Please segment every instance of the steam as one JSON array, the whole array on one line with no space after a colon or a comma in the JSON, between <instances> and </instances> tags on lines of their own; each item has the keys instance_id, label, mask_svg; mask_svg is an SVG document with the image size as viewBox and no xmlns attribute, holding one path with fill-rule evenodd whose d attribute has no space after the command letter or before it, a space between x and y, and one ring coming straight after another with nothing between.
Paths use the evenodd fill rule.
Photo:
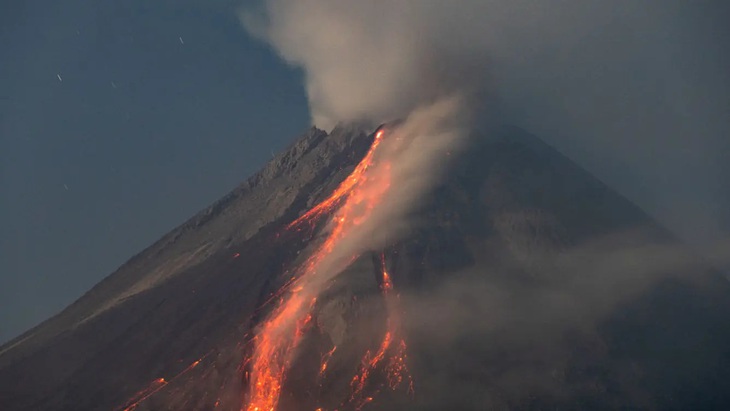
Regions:
<instances>
[{"instance_id":1,"label":"steam","mask_svg":"<svg viewBox=\"0 0 730 411\"><path fill-rule=\"evenodd\" d=\"M290 64L303 70L313 123L326 129L338 122L367 121L376 124L405 116L414 109L455 93L463 94L467 106L489 101L491 109L480 113L525 128L559 148L691 240L714 241L728 233L726 209L730 208L730 194L724 181L728 171L722 153L727 152L730 126L726 116L730 83L727 73L727 31L724 24L729 8L722 2L693 3L678 0L604 1L468 0L450 1L266 0L258 10L247 9L241 16L246 28L270 45Z\"/></svg>"}]
</instances>

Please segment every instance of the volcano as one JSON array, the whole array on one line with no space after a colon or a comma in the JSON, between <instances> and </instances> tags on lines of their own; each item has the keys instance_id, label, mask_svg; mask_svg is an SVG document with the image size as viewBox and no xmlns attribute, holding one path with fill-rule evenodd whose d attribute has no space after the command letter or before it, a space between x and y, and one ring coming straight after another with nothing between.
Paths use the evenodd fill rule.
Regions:
<instances>
[{"instance_id":1,"label":"volcano","mask_svg":"<svg viewBox=\"0 0 730 411\"><path fill-rule=\"evenodd\" d=\"M349 183L380 137L358 126L339 126L329 133L313 128L244 183L128 261L65 310L0 348L0 410L216 410L269 409L252 407L264 362L277 360L273 386L275 410L307 410L662 409L726 409L730 403L730 283L640 209L536 137L516 127L496 127L473 135L463 153L454 153L449 170L409 211L407 232L396 241L354 257L319 297L307 301L286 349L261 350L261 331L298 285L296 274L328 240L327 223L336 217L342 190L350 190L357 182Z\"/></svg>"}]
</instances>

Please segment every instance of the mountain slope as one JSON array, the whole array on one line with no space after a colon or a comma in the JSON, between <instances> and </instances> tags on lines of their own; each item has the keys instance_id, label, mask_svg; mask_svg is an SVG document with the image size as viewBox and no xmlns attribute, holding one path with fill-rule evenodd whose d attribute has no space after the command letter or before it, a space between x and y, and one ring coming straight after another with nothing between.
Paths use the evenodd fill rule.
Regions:
<instances>
[{"instance_id":1,"label":"mountain slope","mask_svg":"<svg viewBox=\"0 0 730 411\"><path fill-rule=\"evenodd\" d=\"M403 305L409 365L415 381L415 395L384 390L371 407L384 409L701 408L719 408L730 403L730 333L724 325L730 313L730 286L638 208L539 140L518 129L503 126L477 138L447 176L408 216L412 228L404 238L382 251ZM58 315L0 348L0 408L4 410L104 410L128 407L139 400L140 409L240 409L246 336L267 311L259 309L282 284L319 238L319 227L291 231L283 228L341 182L366 151L372 137L355 127L341 127L328 134L313 128L254 177L138 255ZM316 325L304 344L309 354L294 362L280 409L334 409L347 395L359 354L375 346L382 332L383 307L373 273L377 265L375 254L360 257L337 279L315 309ZM334 343L338 348L328 369L328 378L312 383L312 357L318 360Z\"/></svg>"}]
</instances>

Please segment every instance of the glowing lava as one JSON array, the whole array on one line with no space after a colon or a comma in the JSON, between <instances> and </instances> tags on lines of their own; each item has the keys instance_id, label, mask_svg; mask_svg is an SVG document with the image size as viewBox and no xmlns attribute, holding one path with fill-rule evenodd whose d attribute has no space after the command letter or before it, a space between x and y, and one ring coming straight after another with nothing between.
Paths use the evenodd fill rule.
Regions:
<instances>
[{"instance_id":1,"label":"glowing lava","mask_svg":"<svg viewBox=\"0 0 730 411\"><path fill-rule=\"evenodd\" d=\"M125 411L133 411L143 402L179 378L198 366L201 362L203 360L211 354L211 352L209 352L197 360L196 360L183 370L168 380L164 378L159 378L154 380L144 389L135 394L133 397L126 401L125 405L119 408Z\"/></svg>"},{"instance_id":2,"label":"glowing lava","mask_svg":"<svg viewBox=\"0 0 730 411\"><path fill-rule=\"evenodd\" d=\"M413 382L406 364L406 343L402 338L392 350L391 346L401 332L400 308L398 303L399 297L394 291L393 283L387 271L384 253L380 253L380 271L381 288L385 301L388 316L386 331L376 354L372 356L368 350L361 361L360 369L350 382L352 392L348 402L354 404L356 409L360 410L363 406L373 401L372 395L366 397L364 393L371 375L386 358L388 352L392 351L384 371L390 389L396 390L404 380L408 380L408 391L413 393Z\"/></svg>"},{"instance_id":3,"label":"glowing lava","mask_svg":"<svg viewBox=\"0 0 730 411\"><path fill-rule=\"evenodd\" d=\"M362 183L365 172L373 165L373 160L377 148L381 143L384 131L380 130L376 133L374 141L370 149L366 155L347 178L343 181L340 184L329 197L316 205L287 226L288 230L306 221L312 222L321 216L331 212L340 204L342 200L352 193L354 188L360 183Z\"/></svg>"},{"instance_id":4,"label":"glowing lava","mask_svg":"<svg viewBox=\"0 0 730 411\"><path fill-rule=\"evenodd\" d=\"M149 386L144 389L140 391L127 402L129 405L123 408L124 411L131 411L135 409L138 405L151 396L166 386L169 383L163 378L158 378L149 384Z\"/></svg>"},{"instance_id":5,"label":"glowing lava","mask_svg":"<svg viewBox=\"0 0 730 411\"><path fill-rule=\"evenodd\" d=\"M248 405L241 409L248 411L275 411L278 404L284 380L297 347L303 336L305 327L311 318L311 312L322 282L322 275L332 275L332 271L344 269L345 267L323 267L330 257L338 244L350 234L354 228L368 219L390 187L390 164L379 164L379 173L368 173L375 163L376 152L382 142L384 133L381 129L376 134L370 149L354 170L338 187L330 196L288 226L293 227L303 221L311 221L326 213L331 213L339 206L332 218L330 231L323 242L306 261L300 270L299 277L292 283L293 287L263 324L254 338L254 349L251 359L249 379ZM344 265L348 264L354 259L353 255Z\"/></svg>"},{"instance_id":6,"label":"glowing lava","mask_svg":"<svg viewBox=\"0 0 730 411\"><path fill-rule=\"evenodd\" d=\"M323 377L327 369L329 361L336 350L337 348L335 345L332 349L323 356L321 361L319 375L321 377Z\"/></svg>"}]
</instances>

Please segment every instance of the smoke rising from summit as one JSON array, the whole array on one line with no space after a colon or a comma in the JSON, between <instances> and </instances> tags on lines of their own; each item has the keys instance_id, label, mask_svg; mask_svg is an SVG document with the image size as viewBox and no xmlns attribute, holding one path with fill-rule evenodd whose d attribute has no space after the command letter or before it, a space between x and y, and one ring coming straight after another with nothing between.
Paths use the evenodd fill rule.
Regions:
<instances>
[{"instance_id":1,"label":"smoke rising from summit","mask_svg":"<svg viewBox=\"0 0 730 411\"><path fill-rule=\"evenodd\" d=\"M303 70L313 123L328 129L338 122L365 121L376 124L404 116L414 108L450 94L461 93L470 98L468 106L489 101L490 110L479 110L480 115L520 126L540 136L614 186L684 236L701 243L718 240L729 233L730 194L724 181L729 172L723 154L730 150L727 112L730 83L727 72L730 35L723 22L730 17L730 8L723 1L697 2L646 0L597 1L475 0L447 1L265 0L259 9L246 9L241 15L246 29L269 44L290 64Z\"/></svg>"},{"instance_id":2,"label":"smoke rising from summit","mask_svg":"<svg viewBox=\"0 0 730 411\"><path fill-rule=\"evenodd\" d=\"M369 2L324 0L284 1L272 0L265 3L263 12L244 11L241 18L248 30L271 44L288 63L304 68L307 90L313 122L319 127L330 128L337 122L365 121L376 124L404 117L416 108L452 94L475 95L480 91L487 79L484 61L479 60L484 54L477 52L483 47L470 41L475 27L461 27L450 23L447 3L415 3L380 1Z\"/></svg>"}]
</instances>

